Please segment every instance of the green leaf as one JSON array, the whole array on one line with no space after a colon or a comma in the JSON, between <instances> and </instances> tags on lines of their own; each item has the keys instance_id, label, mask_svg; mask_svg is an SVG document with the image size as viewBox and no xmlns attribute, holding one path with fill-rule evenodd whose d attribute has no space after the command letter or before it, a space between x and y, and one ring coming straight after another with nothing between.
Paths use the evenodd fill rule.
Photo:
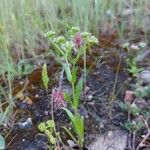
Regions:
<instances>
[{"instance_id":1,"label":"green leaf","mask_svg":"<svg viewBox=\"0 0 150 150\"><path fill-rule=\"evenodd\" d=\"M66 73L68 81L71 82L72 78L71 72L69 66L67 64L63 63L63 67Z\"/></svg>"},{"instance_id":2,"label":"green leaf","mask_svg":"<svg viewBox=\"0 0 150 150\"><path fill-rule=\"evenodd\" d=\"M77 75L76 74L77 70L75 66L76 65L73 65L72 72L72 82L75 83L76 81Z\"/></svg>"},{"instance_id":3,"label":"green leaf","mask_svg":"<svg viewBox=\"0 0 150 150\"><path fill-rule=\"evenodd\" d=\"M5 140L1 134L0 135L0 148L1 150L5 149Z\"/></svg>"},{"instance_id":4,"label":"green leaf","mask_svg":"<svg viewBox=\"0 0 150 150\"><path fill-rule=\"evenodd\" d=\"M64 109L67 114L73 125L74 125L75 121L74 115L66 108L63 108L62 107L63 111Z\"/></svg>"},{"instance_id":5,"label":"green leaf","mask_svg":"<svg viewBox=\"0 0 150 150\"><path fill-rule=\"evenodd\" d=\"M127 103L121 102L120 101L119 105L123 112L124 111L128 111L129 106L128 105Z\"/></svg>"},{"instance_id":6,"label":"green leaf","mask_svg":"<svg viewBox=\"0 0 150 150\"><path fill-rule=\"evenodd\" d=\"M80 101L81 94L83 87L83 81L81 78L78 82L77 86L76 84L75 93L75 97L74 104L75 108L78 108Z\"/></svg>"},{"instance_id":7,"label":"green leaf","mask_svg":"<svg viewBox=\"0 0 150 150\"><path fill-rule=\"evenodd\" d=\"M72 139L73 141L74 139L74 143L75 141L77 145L78 143L78 142L75 137L66 127L62 127L68 134Z\"/></svg>"},{"instance_id":8,"label":"green leaf","mask_svg":"<svg viewBox=\"0 0 150 150\"><path fill-rule=\"evenodd\" d=\"M1 112L0 115L0 126L2 124L4 120L3 116L5 115Z\"/></svg>"},{"instance_id":9,"label":"green leaf","mask_svg":"<svg viewBox=\"0 0 150 150\"><path fill-rule=\"evenodd\" d=\"M47 65L45 63L42 68L42 80L45 88L47 91L48 87L49 79L47 71Z\"/></svg>"},{"instance_id":10,"label":"green leaf","mask_svg":"<svg viewBox=\"0 0 150 150\"><path fill-rule=\"evenodd\" d=\"M142 98L146 96L150 96L150 87L143 87L141 88L142 87L136 89L136 96L140 98Z\"/></svg>"},{"instance_id":11,"label":"green leaf","mask_svg":"<svg viewBox=\"0 0 150 150\"><path fill-rule=\"evenodd\" d=\"M71 105L72 105L72 103L70 95L66 92L64 94L64 98L67 102L68 103Z\"/></svg>"},{"instance_id":12,"label":"green leaf","mask_svg":"<svg viewBox=\"0 0 150 150\"><path fill-rule=\"evenodd\" d=\"M82 55L83 55L84 51L84 49L87 47L82 47L84 48L80 48L76 57L74 60L75 65L79 60Z\"/></svg>"},{"instance_id":13,"label":"green leaf","mask_svg":"<svg viewBox=\"0 0 150 150\"><path fill-rule=\"evenodd\" d=\"M2 123L7 123L7 119L10 113L11 114L13 110L13 103L12 105L8 105L3 113L0 113L0 125L4 124Z\"/></svg>"},{"instance_id":14,"label":"green leaf","mask_svg":"<svg viewBox=\"0 0 150 150\"><path fill-rule=\"evenodd\" d=\"M139 114L141 110L139 107L134 104L132 104L129 109L129 112L134 116L140 115Z\"/></svg>"},{"instance_id":15,"label":"green leaf","mask_svg":"<svg viewBox=\"0 0 150 150\"><path fill-rule=\"evenodd\" d=\"M73 126L74 131L76 134L77 135L80 147L84 146L83 145L84 133L84 120L82 116L79 116L81 115L77 113L76 112L74 116L68 109L64 108L61 108L66 111L67 114L70 119Z\"/></svg>"},{"instance_id":16,"label":"green leaf","mask_svg":"<svg viewBox=\"0 0 150 150\"><path fill-rule=\"evenodd\" d=\"M76 114L75 117L75 122L74 126L75 124L75 129L79 139L80 140L82 141L84 136L84 121L83 117L78 114Z\"/></svg>"},{"instance_id":17,"label":"green leaf","mask_svg":"<svg viewBox=\"0 0 150 150\"><path fill-rule=\"evenodd\" d=\"M32 73L34 69L33 65L28 62L26 62L28 61L23 59L21 60L20 61L16 66L17 67L15 67L17 72L20 76L25 75Z\"/></svg>"}]
</instances>

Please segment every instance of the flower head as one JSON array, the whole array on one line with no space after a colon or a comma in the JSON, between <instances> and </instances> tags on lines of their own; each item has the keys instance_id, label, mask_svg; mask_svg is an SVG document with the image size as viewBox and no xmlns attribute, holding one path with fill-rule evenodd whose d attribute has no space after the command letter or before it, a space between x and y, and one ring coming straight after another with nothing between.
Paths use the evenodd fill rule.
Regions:
<instances>
[{"instance_id":1,"label":"flower head","mask_svg":"<svg viewBox=\"0 0 150 150\"><path fill-rule=\"evenodd\" d=\"M65 102L63 91L58 88L54 88L56 89L53 89L52 94L52 100L54 108L54 110L56 110L60 107L66 107L67 105L66 100Z\"/></svg>"},{"instance_id":2,"label":"flower head","mask_svg":"<svg viewBox=\"0 0 150 150\"><path fill-rule=\"evenodd\" d=\"M45 38L46 37L50 39L53 37L54 37L55 33L56 32L50 31L49 31L45 34Z\"/></svg>"},{"instance_id":3,"label":"flower head","mask_svg":"<svg viewBox=\"0 0 150 150\"><path fill-rule=\"evenodd\" d=\"M73 40L74 44L75 44L75 48L80 48L83 44L83 39L81 33L77 33Z\"/></svg>"},{"instance_id":4,"label":"flower head","mask_svg":"<svg viewBox=\"0 0 150 150\"><path fill-rule=\"evenodd\" d=\"M72 38L73 36L74 38L75 34L76 34L81 30L77 27L71 27L71 28L68 32Z\"/></svg>"},{"instance_id":5,"label":"flower head","mask_svg":"<svg viewBox=\"0 0 150 150\"><path fill-rule=\"evenodd\" d=\"M144 48L146 45L147 44L143 42L139 42L138 46L142 48Z\"/></svg>"}]
</instances>

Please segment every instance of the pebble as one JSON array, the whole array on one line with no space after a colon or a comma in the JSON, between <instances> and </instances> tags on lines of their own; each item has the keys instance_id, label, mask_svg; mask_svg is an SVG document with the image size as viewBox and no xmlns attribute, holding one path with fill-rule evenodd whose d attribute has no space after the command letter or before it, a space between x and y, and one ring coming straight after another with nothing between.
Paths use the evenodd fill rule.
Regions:
<instances>
[{"instance_id":1,"label":"pebble","mask_svg":"<svg viewBox=\"0 0 150 150\"><path fill-rule=\"evenodd\" d=\"M89 149L92 150L109 150L107 149L112 150L122 150L126 148L127 138L127 132L125 132L122 130L115 130L113 131L109 131L108 134L104 134L99 137L98 138L97 140L90 145L89 144Z\"/></svg>"},{"instance_id":2,"label":"pebble","mask_svg":"<svg viewBox=\"0 0 150 150\"><path fill-rule=\"evenodd\" d=\"M26 102L28 101L23 101L18 104L19 108L24 109L28 109L32 106Z\"/></svg>"},{"instance_id":3,"label":"pebble","mask_svg":"<svg viewBox=\"0 0 150 150\"><path fill-rule=\"evenodd\" d=\"M88 95L88 100L92 100L93 99L93 95Z\"/></svg>"},{"instance_id":4,"label":"pebble","mask_svg":"<svg viewBox=\"0 0 150 150\"><path fill-rule=\"evenodd\" d=\"M144 50L146 51L142 53L144 54L139 54L137 57L137 61L140 66L142 67L149 66L150 68L150 49L146 49L148 50Z\"/></svg>"},{"instance_id":5,"label":"pebble","mask_svg":"<svg viewBox=\"0 0 150 150\"><path fill-rule=\"evenodd\" d=\"M35 136L35 140L31 141L33 140L29 140L23 139L22 140L23 143L20 145L19 150L48 150L48 139L46 135L42 134L38 134Z\"/></svg>"},{"instance_id":6,"label":"pebble","mask_svg":"<svg viewBox=\"0 0 150 150\"><path fill-rule=\"evenodd\" d=\"M125 93L124 101L130 103L132 103L134 99L134 95L135 95L133 91L128 91L128 89Z\"/></svg>"},{"instance_id":7,"label":"pebble","mask_svg":"<svg viewBox=\"0 0 150 150\"><path fill-rule=\"evenodd\" d=\"M145 70L141 72L138 76L138 82L142 84L149 85L150 85L150 71L149 70Z\"/></svg>"},{"instance_id":8,"label":"pebble","mask_svg":"<svg viewBox=\"0 0 150 150\"><path fill-rule=\"evenodd\" d=\"M30 118L26 118L28 119L23 122L18 123L18 127L21 129L32 129L33 125L32 123L32 119Z\"/></svg>"},{"instance_id":9,"label":"pebble","mask_svg":"<svg viewBox=\"0 0 150 150\"><path fill-rule=\"evenodd\" d=\"M39 150L47 150L48 148L48 139L46 135L42 134L38 134L35 139L34 141L36 146Z\"/></svg>"}]
</instances>

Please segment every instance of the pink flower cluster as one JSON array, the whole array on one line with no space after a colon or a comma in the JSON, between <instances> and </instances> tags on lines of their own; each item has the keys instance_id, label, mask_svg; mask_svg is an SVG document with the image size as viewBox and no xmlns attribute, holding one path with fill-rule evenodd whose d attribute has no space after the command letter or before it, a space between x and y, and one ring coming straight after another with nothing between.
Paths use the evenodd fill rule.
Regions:
<instances>
[{"instance_id":1,"label":"pink flower cluster","mask_svg":"<svg viewBox=\"0 0 150 150\"><path fill-rule=\"evenodd\" d=\"M54 88L56 89L53 89L52 94L52 100L54 108L54 110L56 110L61 107L67 107L67 104L64 98L63 91L58 88Z\"/></svg>"},{"instance_id":2,"label":"pink flower cluster","mask_svg":"<svg viewBox=\"0 0 150 150\"><path fill-rule=\"evenodd\" d=\"M80 48L83 44L83 39L81 34L79 33L77 33L73 40L74 44L75 44L75 48Z\"/></svg>"}]
</instances>

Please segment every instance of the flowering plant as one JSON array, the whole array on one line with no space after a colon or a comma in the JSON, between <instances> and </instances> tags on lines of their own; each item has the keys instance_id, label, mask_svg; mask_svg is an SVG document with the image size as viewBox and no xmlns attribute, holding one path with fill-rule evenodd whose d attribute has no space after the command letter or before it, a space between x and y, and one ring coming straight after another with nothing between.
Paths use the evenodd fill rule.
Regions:
<instances>
[{"instance_id":1,"label":"flowering plant","mask_svg":"<svg viewBox=\"0 0 150 150\"><path fill-rule=\"evenodd\" d=\"M92 33L85 32L81 32L79 28L77 27L73 27L67 32L66 36L56 36L56 33L52 31L47 32L46 36L50 41L50 43L53 47L55 51L55 53L60 59L58 60L62 60L61 63L66 73L68 81L71 83L72 87L72 92L73 102L71 102L68 94L66 95L65 93L65 96L69 102L73 105L74 109L77 109L79 105L79 101L82 88L82 79L81 77L77 83L77 63L82 56L83 56L84 60L84 78L83 80L85 85L86 79L86 51L93 45L98 43L98 39L95 37L90 34Z\"/></svg>"},{"instance_id":2,"label":"flowering plant","mask_svg":"<svg viewBox=\"0 0 150 150\"><path fill-rule=\"evenodd\" d=\"M54 110L56 110L60 107L67 107L67 104L64 98L63 91L61 89L57 88L56 88L52 90L52 100L54 108Z\"/></svg>"},{"instance_id":3,"label":"flowering plant","mask_svg":"<svg viewBox=\"0 0 150 150\"><path fill-rule=\"evenodd\" d=\"M47 32L46 36L50 41L50 45L51 43L53 47L56 52L57 58L58 56L65 60L65 63L71 63L71 68L73 65L75 66L80 58L83 56L84 56L84 71L86 68L86 51L92 46L98 43L98 39L95 37L90 34L92 33L85 32L81 32L79 28L75 27L73 27L67 32L67 36L66 37L62 36L59 36L57 37L55 32L51 31Z\"/></svg>"},{"instance_id":4,"label":"flowering plant","mask_svg":"<svg viewBox=\"0 0 150 150\"><path fill-rule=\"evenodd\" d=\"M62 66L65 71L67 78L67 80L71 83L72 89L72 96L68 93L64 93L64 95L62 95L62 91L54 90L53 89L52 95L52 99L54 104L54 108L56 109L61 106L67 107L67 103L64 102L64 99L71 105L74 111L74 113L73 113L66 108L63 108L66 112L68 116L71 121L74 131L76 134L78 138L78 140L77 141L70 132L70 131L65 128L64 128L69 134L72 138L80 147L82 149L83 145L84 135L84 121L83 116L80 115L77 110L78 110L81 95L83 88L83 81L85 85L86 81L86 51L93 45L98 43L98 39L87 32L81 32L79 28L75 27L73 27L67 32L66 36L59 36L57 37L55 32L51 31L47 32L46 36L50 41L50 43L53 47L55 51L54 51L57 57L60 58ZM82 80L82 76L81 78L77 80L77 64L80 58L82 58L83 56L84 62L84 70L83 75L84 73L84 77Z\"/></svg>"}]
</instances>

